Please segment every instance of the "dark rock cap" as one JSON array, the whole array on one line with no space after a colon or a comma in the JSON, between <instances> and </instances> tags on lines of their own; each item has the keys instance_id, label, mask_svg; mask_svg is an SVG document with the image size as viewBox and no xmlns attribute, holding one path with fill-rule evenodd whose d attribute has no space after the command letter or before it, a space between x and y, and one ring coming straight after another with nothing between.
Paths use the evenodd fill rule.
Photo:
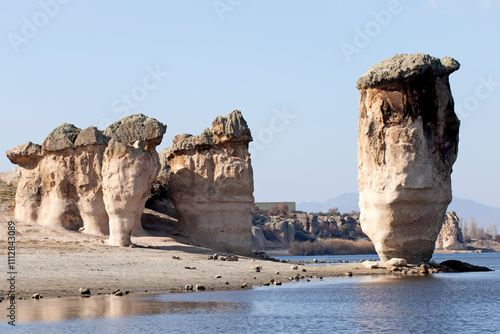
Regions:
<instances>
[{"instance_id":1,"label":"dark rock cap","mask_svg":"<svg viewBox=\"0 0 500 334\"><path fill-rule=\"evenodd\" d=\"M30 141L25 144L17 146L10 150L6 152L8 159L13 163L18 165L23 166L31 162L36 162L41 158L42 154L42 150L40 145L32 143Z\"/></svg>"},{"instance_id":2,"label":"dark rock cap","mask_svg":"<svg viewBox=\"0 0 500 334\"><path fill-rule=\"evenodd\" d=\"M198 136L193 136L189 134L183 134L175 136L173 140L173 144L168 153L172 154L176 151L190 150L197 148L201 149L210 147L221 143L230 141L235 142L245 142L247 143L253 140L251 134L251 133L246 121L239 110L236 110L225 116L218 116L212 123L212 129L206 129Z\"/></svg>"},{"instance_id":3,"label":"dark rock cap","mask_svg":"<svg viewBox=\"0 0 500 334\"><path fill-rule=\"evenodd\" d=\"M161 141L161 139L166 131L166 125L165 125L153 118L148 117L142 114L138 114L129 116L108 126L104 132L104 135L114 139L119 142L127 144L131 144L137 141L148 141L158 139Z\"/></svg>"},{"instance_id":4,"label":"dark rock cap","mask_svg":"<svg viewBox=\"0 0 500 334\"><path fill-rule=\"evenodd\" d=\"M105 145L109 142L110 138L106 136L100 131L96 127L90 126L80 132L75 141L74 145L75 147L91 145Z\"/></svg>"},{"instance_id":5,"label":"dark rock cap","mask_svg":"<svg viewBox=\"0 0 500 334\"><path fill-rule=\"evenodd\" d=\"M62 150L68 148L74 148L75 141L81 130L72 124L64 123L58 127L51 132L47 137L42 145L43 149L46 151L55 151Z\"/></svg>"},{"instance_id":6,"label":"dark rock cap","mask_svg":"<svg viewBox=\"0 0 500 334\"><path fill-rule=\"evenodd\" d=\"M251 133L246 121L239 110L235 110L231 113L223 117L219 115L212 123L212 130L214 134L219 136L221 135L225 136L229 138L233 138L243 136L250 136L251 138Z\"/></svg>"},{"instance_id":7,"label":"dark rock cap","mask_svg":"<svg viewBox=\"0 0 500 334\"><path fill-rule=\"evenodd\" d=\"M426 76L435 77L447 75L459 69L460 65L455 59L448 57L440 59L426 54L419 53L415 54L398 54L391 58L384 60L373 66L362 76L358 79L356 89L364 89L382 86L389 86L393 83L407 81L420 76Z\"/></svg>"}]
</instances>

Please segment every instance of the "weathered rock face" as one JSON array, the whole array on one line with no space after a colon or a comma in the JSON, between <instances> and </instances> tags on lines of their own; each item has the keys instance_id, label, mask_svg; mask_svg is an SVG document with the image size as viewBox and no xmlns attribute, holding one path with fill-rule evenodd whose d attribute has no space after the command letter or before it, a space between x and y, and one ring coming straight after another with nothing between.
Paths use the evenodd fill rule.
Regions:
<instances>
[{"instance_id":1,"label":"weathered rock face","mask_svg":"<svg viewBox=\"0 0 500 334\"><path fill-rule=\"evenodd\" d=\"M298 225L297 227L305 232L310 234L315 235L318 233L319 229L319 225L318 216L314 214L310 214L300 213L296 215L296 220Z\"/></svg>"},{"instance_id":2,"label":"weathered rock face","mask_svg":"<svg viewBox=\"0 0 500 334\"><path fill-rule=\"evenodd\" d=\"M309 231L308 231L311 235L315 235L318 234L319 228L318 217L315 215L310 214L309 217Z\"/></svg>"},{"instance_id":3,"label":"weathered rock face","mask_svg":"<svg viewBox=\"0 0 500 334\"><path fill-rule=\"evenodd\" d=\"M430 260L448 205L452 199L450 174L457 155L459 121L454 112L454 105L448 79L448 75L459 68L459 63L451 58L438 59L424 54L402 54L383 61L369 69L356 83L361 95L358 131L358 187L360 191L361 227L373 242L379 255L383 261L393 258L404 258L410 262L422 262Z\"/></svg>"},{"instance_id":4,"label":"weathered rock face","mask_svg":"<svg viewBox=\"0 0 500 334\"><path fill-rule=\"evenodd\" d=\"M296 222L292 219L282 219L279 217L272 217L272 221L260 227L252 226L252 249L255 251L262 251L266 249L287 249L295 240L295 236L298 230Z\"/></svg>"},{"instance_id":5,"label":"weathered rock face","mask_svg":"<svg viewBox=\"0 0 500 334\"><path fill-rule=\"evenodd\" d=\"M279 248L288 248L291 243L295 241L295 235L297 232L297 227L295 222L293 219L281 220L277 219L273 219L273 221L266 224L266 225L274 234L277 238L279 242Z\"/></svg>"},{"instance_id":6,"label":"weathered rock face","mask_svg":"<svg viewBox=\"0 0 500 334\"><path fill-rule=\"evenodd\" d=\"M63 124L49 134L42 146L29 142L6 152L12 163L19 164L21 172L16 197L16 219L49 226L76 229L83 226L85 234L110 234L110 245L129 246L131 233L137 235L141 233L140 216L159 167L159 162L155 147L160 143L166 127L159 122L143 115L133 115L116 122L106 129L104 133L93 127L82 130L70 124Z\"/></svg>"},{"instance_id":7,"label":"weathered rock face","mask_svg":"<svg viewBox=\"0 0 500 334\"><path fill-rule=\"evenodd\" d=\"M252 250L255 251L261 251L265 249L267 241L264 235L263 231L260 227L252 226L251 232L252 234Z\"/></svg>"},{"instance_id":8,"label":"weathered rock face","mask_svg":"<svg viewBox=\"0 0 500 334\"><path fill-rule=\"evenodd\" d=\"M465 242L463 237L462 232L459 226L459 219L455 212L447 212L445 219L440 232L436 241L435 248L437 250L464 250L468 248Z\"/></svg>"},{"instance_id":9,"label":"weathered rock face","mask_svg":"<svg viewBox=\"0 0 500 334\"><path fill-rule=\"evenodd\" d=\"M253 172L248 147L249 143L252 139L251 134L246 122L239 111L235 111L224 117L217 117L213 123L211 129L206 129L200 136L178 135L173 140L173 146L162 152L170 169L168 175L169 198L173 203L179 219L179 230L191 237L194 241L221 251L243 254L251 254L251 238L252 216L251 210L254 202L253 191Z\"/></svg>"},{"instance_id":10,"label":"weathered rock face","mask_svg":"<svg viewBox=\"0 0 500 334\"><path fill-rule=\"evenodd\" d=\"M137 236L145 234L141 224L141 216L146 202L150 195L151 187L159 168L158 156L150 154L142 145L138 140L134 146L123 144L112 139L106 149L104 156L104 166L102 176L102 182L105 206L109 217L110 237L110 244L122 246L128 246L130 243L130 234Z\"/></svg>"}]
</instances>

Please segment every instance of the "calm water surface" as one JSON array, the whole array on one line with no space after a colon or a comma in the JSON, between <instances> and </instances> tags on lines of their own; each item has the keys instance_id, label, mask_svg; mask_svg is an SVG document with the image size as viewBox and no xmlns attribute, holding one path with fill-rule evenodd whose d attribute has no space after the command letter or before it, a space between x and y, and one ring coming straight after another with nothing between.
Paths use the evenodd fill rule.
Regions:
<instances>
[{"instance_id":1,"label":"calm water surface","mask_svg":"<svg viewBox=\"0 0 500 334\"><path fill-rule=\"evenodd\" d=\"M326 278L322 281L294 282L278 287L257 287L250 290L149 295L130 295L124 298L111 296L84 298L45 299L41 301L25 301L18 314L18 324L14 330L4 322L0 326L0 332L35 333L273 333L332 333L337 332L372 333L500 333L500 253L484 253L480 254L438 254L433 257L438 262L449 259L456 259L493 268L494 272L442 274L418 277L374 277ZM346 260L373 259L375 255L360 256L321 256L299 257L308 260Z\"/></svg>"}]
</instances>

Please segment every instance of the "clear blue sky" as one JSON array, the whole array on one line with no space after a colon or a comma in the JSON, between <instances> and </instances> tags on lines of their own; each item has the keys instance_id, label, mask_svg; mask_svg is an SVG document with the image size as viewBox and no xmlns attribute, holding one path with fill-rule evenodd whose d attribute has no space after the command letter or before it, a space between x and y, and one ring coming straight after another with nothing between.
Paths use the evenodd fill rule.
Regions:
<instances>
[{"instance_id":1,"label":"clear blue sky","mask_svg":"<svg viewBox=\"0 0 500 334\"><path fill-rule=\"evenodd\" d=\"M498 132L500 121L500 44L497 39L500 28L500 1L290 1L209 0L205 1L83 1L71 0L11 1L1 0L0 5L0 100L2 111L1 152L28 141L41 143L49 132L63 122L72 123L81 128L96 125L100 128L129 114L143 113L167 124L168 128L160 149L170 146L172 137L181 133L200 134L219 115L225 115L236 109L242 110L257 143L252 145L256 201L324 201L343 193L357 191L357 165L356 161L359 94L355 87L356 80L371 66L398 53L427 53L437 57L451 56L461 62L462 68L450 77L455 103L462 108L459 153L452 177L454 195L500 207L500 142ZM2 152L0 159L0 171L14 168Z\"/></svg>"}]
</instances>

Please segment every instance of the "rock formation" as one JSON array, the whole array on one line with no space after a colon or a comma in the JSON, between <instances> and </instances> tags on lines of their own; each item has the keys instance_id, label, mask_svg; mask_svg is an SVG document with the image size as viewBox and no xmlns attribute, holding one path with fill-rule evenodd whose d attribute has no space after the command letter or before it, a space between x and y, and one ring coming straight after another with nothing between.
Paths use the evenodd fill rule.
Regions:
<instances>
[{"instance_id":1,"label":"rock formation","mask_svg":"<svg viewBox=\"0 0 500 334\"><path fill-rule=\"evenodd\" d=\"M255 251L261 251L265 249L267 245L267 241L264 234L262 229L260 227L252 226L251 232L252 234L252 250Z\"/></svg>"},{"instance_id":2,"label":"rock formation","mask_svg":"<svg viewBox=\"0 0 500 334\"><path fill-rule=\"evenodd\" d=\"M358 186L360 193L361 227L373 242L380 257L384 261L393 258L404 258L411 263L430 261L448 205L452 199L450 174L457 155L459 121L454 112L454 105L448 79L449 74L458 69L460 64L452 58L439 59L423 54L399 54L372 67L356 83L361 96L358 130Z\"/></svg>"},{"instance_id":3,"label":"rock formation","mask_svg":"<svg viewBox=\"0 0 500 334\"><path fill-rule=\"evenodd\" d=\"M279 243L279 248L288 248L291 243L295 241L295 235L298 230L295 221L292 219L281 220L277 217L271 217L273 218L277 218L279 219L274 219L270 222L265 225L270 230L271 230Z\"/></svg>"},{"instance_id":4,"label":"rock formation","mask_svg":"<svg viewBox=\"0 0 500 334\"><path fill-rule=\"evenodd\" d=\"M306 233L311 233L309 234L314 235L318 234L319 228L318 215L314 214L299 213L295 214L295 215L297 226L300 230L302 230Z\"/></svg>"},{"instance_id":5,"label":"rock formation","mask_svg":"<svg viewBox=\"0 0 500 334\"><path fill-rule=\"evenodd\" d=\"M12 171L8 172L0 172L0 181L5 183L8 186L16 186L17 188L17 184L21 175L21 172L19 166L16 166Z\"/></svg>"},{"instance_id":6,"label":"rock formation","mask_svg":"<svg viewBox=\"0 0 500 334\"><path fill-rule=\"evenodd\" d=\"M255 251L261 251L267 249L288 249L295 240L295 236L298 231L297 225L294 219L283 219L274 215L271 221L262 226L252 226L252 249Z\"/></svg>"},{"instance_id":7,"label":"rock formation","mask_svg":"<svg viewBox=\"0 0 500 334\"><path fill-rule=\"evenodd\" d=\"M154 180L159 169L159 160L155 148L161 141L166 128L164 124L140 114L127 117L109 126L103 133L93 126L82 130L70 124L63 124L51 132L41 146L30 142L24 145L20 145L6 153L10 161L20 166L21 174L18 184L15 215L20 220L48 226L76 229L83 226L85 234L110 234L110 245L129 246L131 234L137 235L143 232L140 223L140 217Z\"/></svg>"},{"instance_id":8,"label":"rock formation","mask_svg":"<svg viewBox=\"0 0 500 334\"><path fill-rule=\"evenodd\" d=\"M436 241L435 248L437 250L463 250L467 249L467 245L464 241L463 235L461 230L459 226L459 219L455 212L447 212L445 219L440 232Z\"/></svg>"},{"instance_id":9,"label":"rock formation","mask_svg":"<svg viewBox=\"0 0 500 334\"><path fill-rule=\"evenodd\" d=\"M238 110L224 117L216 117L211 129L206 129L199 137L186 134L176 136L173 140L173 146L162 153L167 161L163 163L165 169L165 163L170 167L167 176L169 197L174 205L179 221L179 232L190 236L193 241L218 250L242 254L251 254L251 237L253 197L253 172L248 147L252 137L246 122Z\"/></svg>"}]
</instances>

